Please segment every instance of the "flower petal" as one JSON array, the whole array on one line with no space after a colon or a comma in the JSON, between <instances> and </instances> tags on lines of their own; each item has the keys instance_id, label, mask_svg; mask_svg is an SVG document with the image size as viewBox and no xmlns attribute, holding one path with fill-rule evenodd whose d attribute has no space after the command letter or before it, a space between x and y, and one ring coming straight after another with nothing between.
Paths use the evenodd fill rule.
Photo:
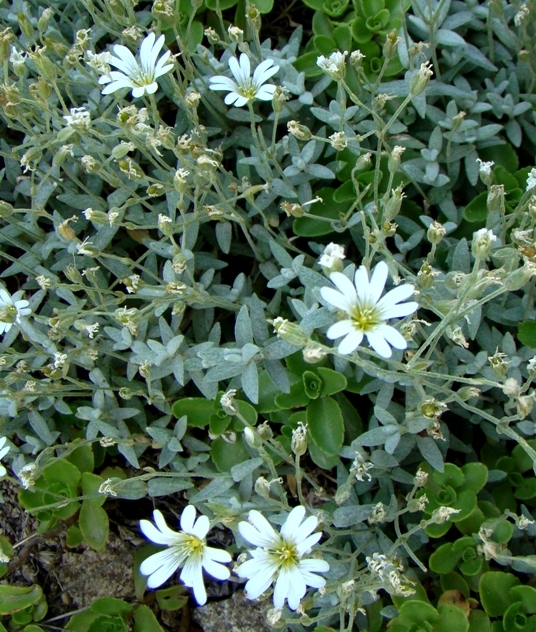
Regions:
<instances>
[{"instance_id":1,"label":"flower petal","mask_svg":"<svg viewBox=\"0 0 536 632\"><path fill-rule=\"evenodd\" d=\"M266 547L270 547L274 541L272 536L269 536L255 528L249 523L244 521L239 523L238 528L240 533L245 540L251 544L255 546Z\"/></svg>"},{"instance_id":2,"label":"flower petal","mask_svg":"<svg viewBox=\"0 0 536 632\"><path fill-rule=\"evenodd\" d=\"M180 565L180 560L171 548L155 554L144 560L140 566L140 573L143 575L149 575L147 586L150 588L157 588L167 581Z\"/></svg>"},{"instance_id":3,"label":"flower petal","mask_svg":"<svg viewBox=\"0 0 536 632\"><path fill-rule=\"evenodd\" d=\"M333 340L357 330L356 329L353 321L346 319L348 320L343 320L331 325L326 334L329 340Z\"/></svg>"},{"instance_id":4,"label":"flower petal","mask_svg":"<svg viewBox=\"0 0 536 632\"><path fill-rule=\"evenodd\" d=\"M418 308L419 304L415 302L409 302L407 303L401 303L388 308L382 311L382 317L386 320L393 318L401 318L409 315L415 312Z\"/></svg>"},{"instance_id":5,"label":"flower petal","mask_svg":"<svg viewBox=\"0 0 536 632\"><path fill-rule=\"evenodd\" d=\"M348 302L348 304L355 304L357 301L357 295L356 288L352 282L343 274L339 272L332 272L329 278L335 285L340 292L344 295Z\"/></svg>"},{"instance_id":6,"label":"flower petal","mask_svg":"<svg viewBox=\"0 0 536 632\"><path fill-rule=\"evenodd\" d=\"M338 349L339 353L346 355L351 353L356 350L361 343L363 338L363 333L355 330L349 333L340 343Z\"/></svg>"},{"instance_id":7,"label":"flower petal","mask_svg":"<svg viewBox=\"0 0 536 632\"><path fill-rule=\"evenodd\" d=\"M383 324L377 327L375 331L380 335L384 337L387 342L394 348L402 350L407 348L407 342L400 332L394 328L388 325Z\"/></svg>"},{"instance_id":8,"label":"flower petal","mask_svg":"<svg viewBox=\"0 0 536 632\"><path fill-rule=\"evenodd\" d=\"M203 567L207 573L217 579L222 581L227 580L230 576L230 570L226 567L220 564L209 558L205 558L203 561Z\"/></svg>"},{"instance_id":9,"label":"flower petal","mask_svg":"<svg viewBox=\"0 0 536 632\"><path fill-rule=\"evenodd\" d=\"M206 546L205 549L205 554L211 559L217 562L224 563L230 563L232 560L232 556L228 552L224 550Z\"/></svg>"},{"instance_id":10,"label":"flower petal","mask_svg":"<svg viewBox=\"0 0 536 632\"><path fill-rule=\"evenodd\" d=\"M372 331L366 333L367 338L369 343L376 353L384 358L389 359L392 355L392 351L389 345L382 334L378 332L379 326Z\"/></svg>"},{"instance_id":11,"label":"flower petal","mask_svg":"<svg viewBox=\"0 0 536 632\"><path fill-rule=\"evenodd\" d=\"M356 270L355 275L355 290L357 294L358 301L361 303L368 303L370 300L370 291L368 271L366 267L362 265Z\"/></svg>"},{"instance_id":12,"label":"flower petal","mask_svg":"<svg viewBox=\"0 0 536 632\"><path fill-rule=\"evenodd\" d=\"M320 293L323 299L331 305L337 308L346 312L349 312L351 302L346 296L346 295L330 287L325 286L320 289Z\"/></svg>"},{"instance_id":13,"label":"flower petal","mask_svg":"<svg viewBox=\"0 0 536 632\"><path fill-rule=\"evenodd\" d=\"M285 522L282 526L280 532L281 536L285 538L294 540L297 535L299 531L299 526L303 520L306 512L305 507L299 505L292 509Z\"/></svg>"},{"instance_id":14,"label":"flower petal","mask_svg":"<svg viewBox=\"0 0 536 632\"><path fill-rule=\"evenodd\" d=\"M269 538L271 544L279 542L279 537L268 521L261 513L256 510L251 510L248 515L248 521L256 527L258 531L262 533L266 538Z\"/></svg>"},{"instance_id":15,"label":"flower petal","mask_svg":"<svg viewBox=\"0 0 536 632\"><path fill-rule=\"evenodd\" d=\"M191 534L193 533L194 524L196 516L196 510L194 505L187 505L183 511L180 517L180 526L182 530L186 533Z\"/></svg>"},{"instance_id":16,"label":"flower petal","mask_svg":"<svg viewBox=\"0 0 536 632\"><path fill-rule=\"evenodd\" d=\"M380 261L376 266L372 274L369 286L369 292L370 300L377 304L380 297L383 292L388 275L388 266L384 261Z\"/></svg>"},{"instance_id":17,"label":"flower petal","mask_svg":"<svg viewBox=\"0 0 536 632\"><path fill-rule=\"evenodd\" d=\"M312 547L317 544L323 534L321 532L317 532L307 537L298 543L296 548L300 556L301 556L309 552Z\"/></svg>"},{"instance_id":18,"label":"flower petal","mask_svg":"<svg viewBox=\"0 0 536 632\"><path fill-rule=\"evenodd\" d=\"M413 285L409 284L405 284L397 287L388 292L378 303L377 305L379 309L387 309L408 298L413 295L414 291Z\"/></svg>"}]
</instances>

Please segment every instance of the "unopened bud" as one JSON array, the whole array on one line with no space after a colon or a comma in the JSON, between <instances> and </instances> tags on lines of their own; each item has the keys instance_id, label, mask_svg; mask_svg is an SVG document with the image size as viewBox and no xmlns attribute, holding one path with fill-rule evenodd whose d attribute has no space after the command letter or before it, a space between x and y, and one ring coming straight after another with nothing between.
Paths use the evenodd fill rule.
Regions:
<instances>
[{"instance_id":1,"label":"unopened bud","mask_svg":"<svg viewBox=\"0 0 536 632\"><path fill-rule=\"evenodd\" d=\"M440 243L446 234L446 230L444 226L435 220L429 227L427 233L427 238L432 244L436 244Z\"/></svg>"},{"instance_id":2,"label":"unopened bud","mask_svg":"<svg viewBox=\"0 0 536 632\"><path fill-rule=\"evenodd\" d=\"M228 29L228 34L231 41L237 43L242 43L243 41L243 36L244 34L243 30L236 26L232 25L230 25Z\"/></svg>"},{"instance_id":3,"label":"unopened bud","mask_svg":"<svg viewBox=\"0 0 536 632\"><path fill-rule=\"evenodd\" d=\"M403 200L406 197L403 191L402 185L399 185L397 188L391 191L391 195L385 206L383 219L387 222L391 222L399 214Z\"/></svg>"},{"instance_id":4,"label":"unopened bud","mask_svg":"<svg viewBox=\"0 0 536 632\"><path fill-rule=\"evenodd\" d=\"M255 429L251 429L250 427L245 427L244 432L244 437L248 445L252 448L257 449L261 447L263 442L262 439Z\"/></svg>"},{"instance_id":5,"label":"unopened bud","mask_svg":"<svg viewBox=\"0 0 536 632\"><path fill-rule=\"evenodd\" d=\"M414 97L422 93L425 89L428 84L433 73L433 71L430 62L426 62L421 65L419 70L413 77L410 82L410 86L409 91L411 96Z\"/></svg>"},{"instance_id":6,"label":"unopened bud","mask_svg":"<svg viewBox=\"0 0 536 632\"><path fill-rule=\"evenodd\" d=\"M287 129L293 136L299 140L305 141L309 141L312 137L312 133L308 127L299 123L298 121L292 120L287 123Z\"/></svg>"},{"instance_id":7,"label":"unopened bud","mask_svg":"<svg viewBox=\"0 0 536 632\"><path fill-rule=\"evenodd\" d=\"M278 337L282 338L285 341L295 346L303 347L308 343L309 339L307 335L298 324L290 322L288 320L278 317L273 321L274 331Z\"/></svg>"},{"instance_id":8,"label":"unopened bud","mask_svg":"<svg viewBox=\"0 0 536 632\"><path fill-rule=\"evenodd\" d=\"M521 420L528 416L531 412L533 408L534 402L534 392L529 395L523 396L519 396L516 403L517 405L517 413Z\"/></svg>"},{"instance_id":9,"label":"unopened bud","mask_svg":"<svg viewBox=\"0 0 536 632\"><path fill-rule=\"evenodd\" d=\"M298 422L297 428L292 431L291 448L296 456L301 456L306 453L307 449L307 425L303 424L302 422Z\"/></svg>"},{"instance_id":10,"label":"unopened bud","mask_svg":"<svg viewBox=\"0 0 536 632\"><path fill-rule=\"evenodd\" d=\"M486 260L490 253L493 242L497 240L497 238L491 230L483 228L475 232L473 236L472 249L472 253L475 259Z\"/></svg>"}]
</instances>

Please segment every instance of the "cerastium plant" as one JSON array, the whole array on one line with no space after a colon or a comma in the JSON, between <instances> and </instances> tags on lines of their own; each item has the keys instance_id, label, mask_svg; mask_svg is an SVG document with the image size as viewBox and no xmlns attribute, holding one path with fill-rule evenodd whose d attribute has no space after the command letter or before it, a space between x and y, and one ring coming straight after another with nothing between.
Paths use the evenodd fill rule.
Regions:
<instances>
[{"instance_id":1,"label":"cerastium plant","mask_svg":"<svg viewBox=\"0 0 536 632\"><path fill-rule=\"evenodd\" d=\"M181 513L179 532L170 529L159 509L140 525L145 536L166 549L145 558L140 569L151 589L159 587L177 571L200 605L207 600L202 571L222 582L234 571L252 600L273 589L272 626L334 625L348 631L382 616L404 631L412 622L408 609L381 608L380 588L395 597L419 596L427 571L427 538L441 538L453 525L464 535L463 552L533 574L535 566L517 531L509 552L497 525L521 520L516 506L493 507L486 486L506 478L521 489L523 475L536 461L532 346L536 346L533 277L535 273L536 171L511 158L520 134L534 143L531 99L533 76L529 47L519 58L525 66L512 69L518 42L530 45L522 12L489 4L414 1L407 23L384 38L383 65L371 76L360 50L316 51L317 38L301 50L301 27L285 42L261 41L259 10L250 3L240 29L196 1L185 18L172 3L155 1L151 12L130 3L84 1L67 18L58 7L16 2L0 9L1 114L4 127L0 195L2 283L0 290L0 433L11 441L1 452L22 485L21 502L46 527L70 519L68 541L103 548L108 534L105 498L154 498L184 492L189 504ZM489 58L482 71L513 73L516 103L479 70L484 29ZM471 437L503 447L505 462L482 467ZM106 467L105 453L117 450L139 474ZM384 80L389 62L397 56L403 68L400 78ZM228 552L210 545L211 526L228 542ZM431 607L427 617L461 617L454 611ZM501 22L521 30L518 38L497 33ZM448 449L466 455L463 468L450 463ZM514 441L524 468L505 452ZM101 526L98 537L87 528L90 519ZM315 28L330 29L329 22L315 17Z\"/></svg>"}]
</instances>

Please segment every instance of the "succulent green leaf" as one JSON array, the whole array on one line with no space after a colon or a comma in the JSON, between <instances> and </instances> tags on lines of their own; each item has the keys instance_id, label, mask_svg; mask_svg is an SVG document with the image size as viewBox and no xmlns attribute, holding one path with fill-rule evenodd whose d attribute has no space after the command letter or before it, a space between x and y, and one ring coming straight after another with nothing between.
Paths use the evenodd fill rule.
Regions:
<instances>
[{"instance_id":1,"label":"succulent green leaf","mask_svg":"<svg viewBox=\"0 0 536 632\"><path fill-rule=\"evenodd\" d=\"M434 632L468 632L469 626L466 616L460 608L450 604L447 604L439 606L438 610L440 617L439 621L436 623Z\"/></svg>"},{"instance_id":2,"label":"succulent green leaf","mask_svg":"<svg viewBox=\"0 0 536 632\"><path fill-rule=\"evenodd\" d=\"M536 614L536 590L534 587L526 585L518 585L510 589L510 596L514 601L518 601L522 603L521 610L527 614Z\"/></svg>"},{"instance_id":3,"label":"succulent green leaf","mask_svg":"<svg viewBox=\"0 0 536 632\"><path fill-rule=\"evenodd\" d=\"M109 521L107 513L100 505L100 501L89 500L87 499L82 502L82 506L80 511L79 524L80 530L85 540L90 547L96 550L102 550L107 542L109 531Z\"/></svg>"},{"instance_id":4,"label":"succulent green leaf","mask_svg":"<svg viewBox=\"0 0 536 632\"><path fill-rule=\"evenodd\" d=\"M234 443L230 443L219 437L212 442L211 447L211 456L219 472L226 472L230 471L232 467L248 459L249 455L242 439L241 433Z\"/></svg>"},{"instance_id":5,"label":"succulent green leaf","mask_svg":"<svg viewBox=\"0 0 536 632\"><path fill-rule=\"evenodd\" d=\"M465 477L462 487L462 489L469 489L476 493L478 493L486 484L488 477L488 470L486 466L479 462L472 462L464 465L461 469Z\"/></svg>"},{"instance_id":6,"label":"succulent green leaf","mask_svg":"<svg viewBox=\"0 0 536 632\"><path fill-rule=\"evenodd\" d=\"M536 321L525 321L518 325L518 338L520 342L524 345L532 348L536 348Z\"/></svg>"},{"instance_id":7,"label":"succulent green leaf","mask_svg":"<svg viewBox=\"0 0 536 632\"><path fill-rule=\"evenodd\" d=\"M335 400L329 397L323 397L311 401L306 410L306 417L310 436L319 449L328 455L336 455L342 446L344 437L344 426L342 414L338 404Z\"/></svg>"},{"instance_id":8,"label":"succulent green leaf","mask_svg":"<svg viewBox=\"0 0 536 632\"><path fill-rule=\"evenodd\" d=\"M436 549L429 559L428 563L431 570L437 573L442 574L449 573L455 569L458 562L461 557L462 553L458 552L454 555L452 548L452 543L445 543Z\"/></svg>"},{"instance_id":9,"label":"succulent green leaf","mask_svg":"<svg viewBox=\"0 0 536 632\"><path fill-rule=\"evenodd\" d=\"M458 590L467 600L470 595L470 589L468 584L466 580L458 573L454 571L450 572L442 575L440 581L443 592L450 590Z\"/></svg>"},{"instance_id":10,"label":"succulent green leaf","mask_svg":"<svg viewBox=\"0 0 536 632\"><path fill-rule=\"evenodd\" d=\"M134 632L164 632L163 628L159 624L155 616L149 607L142 604L134 612Z\"/></svg>"},{"instance_id":11,"label":"succulent green leaf","mask_svg":"<svg viewBox=\"0 0 536 632\"><path fill-rule=\"evenodd\" d=\"M34 585L27 587L12 586L0 584L0 615L9 615L23 610L37 603L42 597L42 590L39 585Z\"/></svg>"},{"instance_id":12,"label":"succulent green leaf","mask_svg":"<svg viewBox=\"0 0 536 632\"><path fill-rule=\"evenodd\" d=\"M347 379L343 374L328 368L320 367L317 370L322 382L322 386L320 392L320 396L332 395L344 390L347 385Z\"/></svg>"},{"instance_id":13,"label":"succulent green leaf","mask_svg":"<svg viewBox=\"0 0 536 632\"><path fill-rule=\"evenodd\" d=\"M502 616L513 601L509 594L510 589L520 584L520 580L517 577L510 573L498 571L490 571L483 574L480 579L479 586L480 600L485 611L490 617L497 617Z\"/></svg>"},{"instance_id":14,"label":"succulent green leaf","mask_svg":"<svg viewBox=\"0 0 536 632\"><path fill-rule=\"evenodd\" d=\"M186 414L187 418L188 426L193 427L204 428L209 422L210 416L214 413L213 402L204 398L191 398L183 398L174 403L172 407L172 410L175 417L179 418Z\"/></svg>"}]
</instances>

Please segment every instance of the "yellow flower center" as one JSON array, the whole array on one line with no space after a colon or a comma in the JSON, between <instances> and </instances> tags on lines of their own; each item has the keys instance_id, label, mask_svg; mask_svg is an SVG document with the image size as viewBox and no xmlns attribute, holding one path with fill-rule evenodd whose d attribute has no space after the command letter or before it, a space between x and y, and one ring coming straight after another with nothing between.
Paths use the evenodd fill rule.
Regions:
<instances>
[{"instance_id":1,"label":"yellow flower center","mask_svg":"<svg viewBox=\"0 0 536 632\"><path fill-rule=\"evenodd\" d=\"M203 540L201 540L195 536L191 535L186 535L184 541L183 545L184 549L188 551L188 556L195 555L202 555L205 544Z\"/></svg>"},{"instance_id":2,"label":"yellow flower center","mask_svg":"<svg viewBox=\"0 0 536 632\"><path fill-rule=\"evenodd\" d=\"M279 562L280 566L289 568L290 567L298 565L300 557L297 550L295 545L291 543L281 539L281 543L278 548L274 550L274 555Z\"/></svg>"},{"instance_id":3,"label":"yellow flower center","mask_svg":"<svg viewBox=\"0 0 536 632\"><path fill-rule=\"evenodd\" d=\"M352 308L350 315L351 319L358 329L365 333L371 331L383 322L380 311L375 306L365 305L357 305Z\"/></svg>"},{"instance_id":4,"label":"yellow flower center","mask_svg":"<svg viewBox=\"0 0 536 632\"><path fill-rule=\"evenodd\" d=\"M248 99L249 100L254 99L257 92L256 88L253 84L251 80L250 80L248 85L243 85L245 84L240 85L237 91L240 95Z\"/></svg>"},{"instance_id":5,"label":"yellow flower center","mask_svg":"<svg viewBox=\"0 0 536 632\"><path fill-rule=\"evenodd\" d=\"M16 319L18 313L16 307L13 305L4 305L0 310L0 322L7 323L14 323Z\"/></svg>"}]
</instances>

